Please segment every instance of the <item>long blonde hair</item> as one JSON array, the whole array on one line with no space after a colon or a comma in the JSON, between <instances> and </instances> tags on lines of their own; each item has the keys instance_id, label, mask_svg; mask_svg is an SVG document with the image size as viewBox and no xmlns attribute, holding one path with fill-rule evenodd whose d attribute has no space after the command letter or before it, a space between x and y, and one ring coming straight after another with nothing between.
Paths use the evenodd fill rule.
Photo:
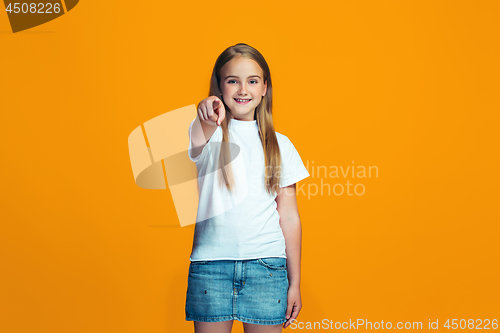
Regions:
<instances>
[{"instance_id":1,"label":"long blonde hair","mask_svg":"<svg viewBox=\"0 0 500 333\"><path fill-rule=\"evenodd\" d=\"M261 102L255 110L254 119L257 123L265 159L265 185L266 191L270 194L278 192L280 182L281 164L281 156L278 142L273 123L272 112L272 84L270 71L267 62L259 51L252 47L244 43L240 43L229 47L220 54L215 63L211 78L209 96L215 96L220 97L222 94L220 88L220 73L221 69L224 65L235 57L239 56L254 60L263 70L263 82L267 82L267 88L266 93ZM222 174L220 178L220 185L225 186L231 193L233 190L234 179L231 169L226 167L231 161L229 138L229 131L228 127L230 119L230 112L223 100L226 112L224 121L220 124L222 131L222 142L219 155L219 169Z\"/></svg>"}]
</instances>

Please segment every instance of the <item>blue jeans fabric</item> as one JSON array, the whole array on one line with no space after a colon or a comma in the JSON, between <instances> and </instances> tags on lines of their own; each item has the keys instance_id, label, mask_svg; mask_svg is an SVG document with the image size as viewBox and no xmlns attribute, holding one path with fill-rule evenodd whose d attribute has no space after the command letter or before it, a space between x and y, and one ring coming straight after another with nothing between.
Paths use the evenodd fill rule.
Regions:
<instances>
[{"instance_id":1,"label":"blue jeans fabric","mask_svg":"<svg viewBox=\"0 0 500 333\"><path fill-rule=\"evenodd\" d=\"M191 262L189 268L188 285L185 310L187 321L215 322L233 320L235 319L246 323L266 325L274 325L286 322L287 297L289 284L287 271L286 258L272 257L246 260L221 260L195 261Z\"/></svg>"}]
</instances>

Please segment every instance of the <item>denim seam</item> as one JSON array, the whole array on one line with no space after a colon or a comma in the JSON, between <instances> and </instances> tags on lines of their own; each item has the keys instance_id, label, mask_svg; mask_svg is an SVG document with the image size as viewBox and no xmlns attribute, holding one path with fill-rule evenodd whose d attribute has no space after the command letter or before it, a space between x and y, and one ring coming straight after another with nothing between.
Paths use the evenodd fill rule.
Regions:
<instances>
[{"instance_id":1,"label":"denim seam","mask_svg":"<svg viewBox=\"0 0 500 333\"><path fill-rule=\"evenodd\" d=\"M233 314L234 315L226 316L201 317L191 316L186 316L186 320L205 321L214 322L218 321L233 320L238 320L242 322L261 324L274 325L285 323L287 321L285 318L281 319L271 320L264 320L254 319L248 318Z\"/></svg>"},{"instance_id":2,"label":"denim seam","mask_svg":"<svg viewBox=\"0 0 500 333\"><path fill-rule=\"evenodd\" d=\"M207 321L212 322L228 320L233 320L235 316L234 315L226 316L222 316L204 317L199 317L187 315L186 318L186 320L203 321Z\"/></svg>"},{"instance_id":3,"label":"denim seam","mask_svg":"<svg viewBox=\"0 0 500 333\"><path fill-rule=\"evenodd\" d=\"M271 325L281 324L285 322L286 322L286 320L285 318L281 319L271 320L264 320L254 319L238 316L237 315L235 319L242 321L246 321L250 323L268 324Z\"/></svg>"},{"instance_id":4,"label":"denim seam","mask_svg":"<svg viewBox=\"0 0 500 333\"><path fill-rule=\"evenodd\" d=\"M237 301L236 297L237 297L234 291L236 285L237 269L237 261L235 261L234 265L234 269L233 286L233 290L232 292L233 296L233 300L232 313L233 317L236 315L237 311L236 309L237 305L236 301Z\"/></svg>"},{"instance_id":5,"label":"denim seam","mask_svg":"<svg viewBox=\"0 0 500 333\"><path fill-rule=\"evenodd\" d=\"M259 264L265 267L275 270L287 270L287 267L274 267L267 264L261 259L259 258L258 260Z\"/></svg>"}]
</instances>

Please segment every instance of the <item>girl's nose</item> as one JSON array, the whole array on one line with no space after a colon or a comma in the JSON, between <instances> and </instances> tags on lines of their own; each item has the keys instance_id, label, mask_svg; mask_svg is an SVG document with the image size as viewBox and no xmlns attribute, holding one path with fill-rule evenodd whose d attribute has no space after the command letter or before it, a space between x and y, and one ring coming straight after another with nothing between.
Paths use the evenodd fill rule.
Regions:
<instances>
[{"instance_id":1,"label":"girl's nose","mask_svg":"<svg viewBox=\"0 0 500 333\"><path fill-rule=\"evenodd\" d=\"M239 94L244 95L247 93L247 90L245 85L243 85L245 84L241 85L239 92Z\"/></svg>"}]
</instances>

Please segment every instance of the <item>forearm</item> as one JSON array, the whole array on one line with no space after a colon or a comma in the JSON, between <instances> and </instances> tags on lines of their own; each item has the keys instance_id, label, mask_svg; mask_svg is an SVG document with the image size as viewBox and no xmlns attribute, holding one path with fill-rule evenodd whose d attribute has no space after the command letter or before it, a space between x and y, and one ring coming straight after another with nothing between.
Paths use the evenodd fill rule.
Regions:
<instances>
[{"instance_id":1,"label":"forearm","mask_svg":"<svg viewBox=\"0 0 500 333\"><path fill-rule=\"evenodd\" d=\"M301 223L300 218L289 220L280 220L280 222L283 233L285 239L288 271L288 276L290 287L300 287L301 261L301 242L302 236Z\"/></svg>"},{"instance_id":2,"label":"forearm","mask_svg":"<svg viewBox=\"0 0 500 333\"><path fill-rule=\"evenodd\" d=\"M198 156L201 152L208 141L214 133L218 126L211 126L205 122L202 122L199 118L199 114L193 123L191 131L192 149L193 151L192 156Z\"/></svg>"}]
</instances>

